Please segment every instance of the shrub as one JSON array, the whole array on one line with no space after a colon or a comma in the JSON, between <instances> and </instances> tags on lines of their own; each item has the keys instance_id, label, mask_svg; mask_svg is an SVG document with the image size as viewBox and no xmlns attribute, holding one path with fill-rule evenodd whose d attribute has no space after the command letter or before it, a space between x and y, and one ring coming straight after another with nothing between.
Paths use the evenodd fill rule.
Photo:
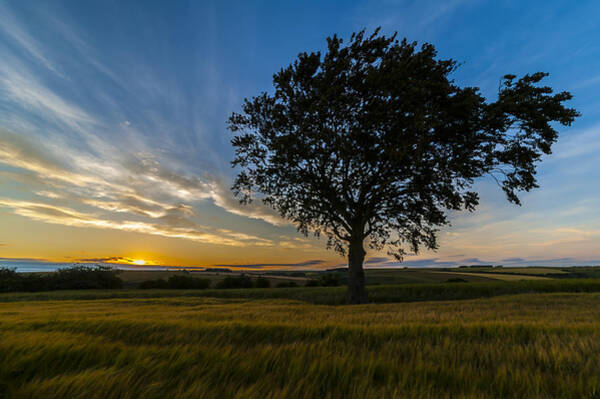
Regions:
<instances>
[{"instance_id":1,"label":"shrub","mask_svg":"<svg viewBox=\"0 0 600 399\"><path fill-rule=\"evenodd\" d=\"M280 288L289 288L298 287L297 283L293 281L289 281L287 282L281 282L277 284L277 287Z\"/></svg>"},{"instance_id":2,"label":"shrub","mask_svg":"<svg viewBox=\"0 0 600 399\"><path fill-rule=\"evenodd\" d=\"M247 276L242 275L237 277L232 276L228 276L224 278L224 279L217 283L216 288L223 289L246 288L253 288L252 280Z\"/></svg>"},{"instance_id":3,"label":"shrub","mask_svg":"<svg viewBox=\"0 0 600 399\"><path fill-rule=\"evenodd\" d=\"M269 288L271 284L270 285L270 281L266 278L261 276L257 278L254 283L254 287L259 288Z\"/></svg>"},{"instance_id":4,"label":"shrub","mask_svg":"<svg viewBox=\"0 0 600 399\"><path fill-rule=\"evenodd\" d=\"M70 268L59 270L50 274L46 277L48 282L48 288L52 290L75 289L105 289L122 288L124 282L116 276L120 271L111 267L105 266L89 266L77 265Z\"/></svg>"},{"instance_id":5,"label":"shrub","mask_svg":"<svg viewBox=\"0 0 600 399\"><path fill-rule=\"evenodd\" d=\"M446 280L447 283L467 283L467 281L461 278L451 278Z\"/></svg>"},{"instance_id":6,"label":"shrub","mask_svg":"<svg viewBox=\"0 0 600 399\"><path fill-rule=\"evenodd\" d=\"M0 292L6 292L27 291L32 292L58 290L87 289L106 289L121 288L123 284L122 280L116 276L121 271L105 266L92 266L75 265L75 266L46 274L34 273L17 273L14 269L0 268Z\"/></svg>"},{"instance_id":7,"label":"shrub","mask_svg":"<svg viewBox=\"0 0 600 399\"><path fill-rule=\"evenodd\" d=\"M198 278L193 277L184 275L174 275L169 278L167 282L168 288L177 289L205 289L210 287L211 283L210 279L206 279Z\"/></svg>"},{"instance_id":8,"label":"shrub","mask_svg":"<svg viewBox=\"0 0 600 399\"><path fill-rule=\"evenodd\" d=\"M325 286L339 286L340 284L339 278L337 274L331 273L330 273L322 275L320 281L320 285Z\"/></svg>"},{"instance_id":9,"label":"shrub","mask_svg":"<svg viewBox=\"0 0 600 399\"><path fill-rule=\"evenodd\" d=\"M21 276L16 272L14 268L0 267L0 292L8 292L23 291L23 282Z\"/></svg>"},{"instance_id":10,"label":"shrub","mask_svg":"<svg viewBox=\"0 0 600 399\"><path fill-rule=\"evenodd\" d=\"M139 288L142 289L165 289L169 288L168 285L167 281L163 279L157 279L155 280L149 280L143 281L139 284Z\"/></svg>"},{"instance_id":11,"label":"shrub","mask_svg":"<svg viewBox=\"0 0 600 399\"><path fill-rule=\"evenodd\" d=\"M139 289L205 289L210 287L211 283L210 279L197 278L186 275L172 275L168 280L160 279L143 281L139 285Z\"/></svg>"},{"instance_id":12,"label":"shrub","mask_svg":"<svg viewBox=\"0 0 600 399\"><path fill-rule=\"evenodd\" d=\"M317 280L313 279L309 279L305 284L306 287L314 287L319 286L319 282Z\"/></svg>"}]
</instances>

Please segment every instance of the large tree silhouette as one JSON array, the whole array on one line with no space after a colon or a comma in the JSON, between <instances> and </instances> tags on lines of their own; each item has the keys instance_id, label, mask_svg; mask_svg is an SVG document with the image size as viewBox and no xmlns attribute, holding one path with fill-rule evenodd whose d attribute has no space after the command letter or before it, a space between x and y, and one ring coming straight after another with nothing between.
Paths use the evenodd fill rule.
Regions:
<instances>
[{"instance_id":1,"label":"large tree silhouette","mask_svg":"<svg viewBox=\"0 0 600 399\"><path fill-rule=\"evenodd\" d=\"M292 221L302 233L325 234L329 247L348 257L348 302L363 303L367 301L363 264L366 244L375 250L386 250L400 260L407 250L417 253L420 247L436 249L438 227L448 224L445 210L475 210L479 195L472 190L474 179L491 174L511 202L520 204L517 193L536 188L536 166L543 154L549 154L558 136L552 122L570 125L579 113L562 105L572 97L568 92L553 93L552 88L536 85L548 74L539 72L517 79L513 74L502 77L496 102L487 102L476 87L459 87L449 77L457 66L455 60L438 60L436 51L430 43L420 46L380 34L378 29L370 36L363 31L352 35L348 43L336 36L327 39L327 52L299 53L297 61L273 75L274 93L264 93L244 101L242 113L233 113L228 122L228 128L236 134L232 141L236 154L233 164L241 169L232 188L242 202L252 201L254 194Z\"/></svg>"}]
</instances>

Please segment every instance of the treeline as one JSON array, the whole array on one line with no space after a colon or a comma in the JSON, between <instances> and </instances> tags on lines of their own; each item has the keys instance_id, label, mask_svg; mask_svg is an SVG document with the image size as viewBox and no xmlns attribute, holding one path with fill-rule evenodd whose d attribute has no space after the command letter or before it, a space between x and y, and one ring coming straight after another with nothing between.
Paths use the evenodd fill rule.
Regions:
<instances>
[{"instance_id":1,"label":"treeline","mask_svg":"<svg viewBox=\"0 0 600 399\"><path fill-rule=\"evenodd\" d=\"M13 269L0 267L0 292L33 292L63 290L100 289L114 289L123 288L123 282L118 276L120 270L100 265L93 266L75 265L76 266L47 273L18 273ZM140 283L137 288L146 289L208 289L213 285L211 279L194 277L189 275L174 275L166 279L147 280ZM218 282L211 288L222 289L268 288L272 286L273 281L263 276L252 278L246 275L228 276ZM300 284L295 281L281 281L273 286L279 288L289 288L301 286L313 287L324 286L340 286L340 281L336 273L322 275L317 279L310 279Z\"/></svg>"},{"instance_id":2,"label":"treeline","mask_svg":"<svg viewBox=\"0 0 600 399\"><path fill-rule=\"evenodd\" d=\"M148 280L140 283L138 288L145 289L207 289L211 287L211 279L200 278L184 275L175 275L165 279ZM245 275L239 276L228 276L216 283L214 288L219 289L263 288L271 288L271 281L263 276L253 279ZM337 286L341 284L335 274L326 274L317 279L313 279L307 280L304 286L312 287L319 286ZM290 288L300 286L294 281L283 281L274 285L279 288Z\"/></svg>"},{"instance_id":3,"label":"treeline","mask_svg":"<svg viewBox=\"0 0 600 399\"><path fill-rule=\"evenodd\" d=\"M32 292L62 290L95 289L114 289L123 287L123 282L118 276L119 270L104 266L83 266L77 265L70 268L62 269L49 273L18 273L13 269L2 267L0 269L0 292Z\"/></svg>"}]
</instances>

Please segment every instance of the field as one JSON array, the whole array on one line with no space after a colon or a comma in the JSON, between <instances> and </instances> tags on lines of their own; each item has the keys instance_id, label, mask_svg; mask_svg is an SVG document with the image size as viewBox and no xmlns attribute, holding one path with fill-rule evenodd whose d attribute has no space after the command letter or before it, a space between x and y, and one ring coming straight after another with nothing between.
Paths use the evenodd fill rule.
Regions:
<instances>
[{"instance_id":1,"label":"field","mask_svg":"<svg viewBox=\"0 0 600 399\"><path fill-rule=\"evenodd\" d=\"M0 397L51 398L327 398L460 398L505 397L509 398L600 397L600 280L547 280L373 286L369 289L371 300L394 302L352 306L330 305L343 302L343 287L230 290L128 290L0 294Z\"/></svg>"},{"instance_id":2,"label":"field","mask_svg":"<svg viewBox=\"0 0 600 399\"><path fill-rule=\"evenodd\" d=\"M510 273L526 275L543 275L562 274L567 273L562 268L552 267L494 267L496 268L488 267L470 267L466 268L459 268L458 270L461 272L486 272L503 274ZM564 268L568 270L573 268Z\"/></svg>"},{"instance_id":3,"label":"field","mask_svg":"<svg viewBox=\"0 0 600 399\"><path fill-rule=\"evenodd\" d=\"M144 281L162 279L167 279L172 276L180 276L184 275L199 278L212 280L210 281L213 286L220 281L229 276L237 276L242 273L224 273L193 272L173 271L123 271L118 275L123 281L125 287L135 287L140 283ZM292 281L300 285L304 285L307 280L307 277L273 276L265 276L270 282L272 286L276 286L279 283ZM256 277L263 274L249 272L245 272L248 276Z\"/></svg>"},{"instance_id":4,"label":"field","mask_svg":"<svg viewBox=\"0 0 600 399\"><path fill-rule=\"evenodd\" d=\"M503 268L469 267L471 268L448 269L366 269L366 280L368 285L412 284L423 283L441 283L452 279L459 278L467 282L484 282L512 280L525 280L544 279L556 274L562 274L566 272L556 268ZM291 273L281 272L281 275L252 271L235 271L227 273L168 271L123 271L118 275L124 282L124 286L128 288L136 288L142 281L161 279L167 279L171 276L178 275L186 275L211 280L213 287L227 276L236 276L244 274L254 278L262 276L268 279L273 287L280 283L293 282L302 287L311 277L317 279L324 273L308 272L297 272ZM346 272L333 272L338 276L340 283L344 284L346 277Z\"/></svg>"}]
</instances>

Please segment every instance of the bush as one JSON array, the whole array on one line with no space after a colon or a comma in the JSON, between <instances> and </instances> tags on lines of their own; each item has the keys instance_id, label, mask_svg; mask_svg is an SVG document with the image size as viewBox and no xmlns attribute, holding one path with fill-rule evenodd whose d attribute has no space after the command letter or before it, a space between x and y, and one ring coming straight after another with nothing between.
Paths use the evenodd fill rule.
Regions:
<instances>
[{"instance_id":1,"label":"bush","mask_svg":"<svg viewBox=\"0 0 600 399\"><path fill-rule=\"evenodd\" d=\"M298 287L297 283L293 281L288 281L290 282L281 282L277 284L277 287L280 288L289 288Z\"/></svg>"},{"instance_id":2,"label":"bush","mask_svg":"<svg viewBox=\"0 0 600 399\"><path fill-rule=\"evenodd\" d=\"M77 265L70 268L59 270L50 274L46 277L49 284L48 288L52 290L75 289L105 289L122 288L124 282L116 275L121 271L107 266L87 266Z\"/></svg>"},{"instance_id":3,"label":"bush","mask_svg":"<svg viewBox=\"0 0 600 399\"><path fill-rule=\"evenodd\" d=\"M149 280L143 281L139 284L139 288L142 289L165 289L169 288L167 281L163 279L158 279L154 280Z\"/></svg>"},{"instance_id":4,"label":"bush","mask_svg":"<svg viewBox=\"0 0 600 399\"><path fill-rule=\"evenodd\" d=\"M8 292L25 291L32 292L58 290L91 289L106 289L121 288L123 284L122 280L116 276L121 271L105 266L90 266L75 265L75 266L46 274L34 273L17 273L14 269L0 268L0 292Z\"/></svg>"},{"instance_id":5,"label":"bush","mask_svg":"<svg viewBox=\"0 0 600 399\"><path fill-rule=\"evenodd\" d=\"M461 278L451 278L446 280L447 283L467 283L467 280L465 280Z\"/></svg>"},{"instance_id":6,"label":"bush","mask_svg":"<svg viewBox=\"0 0 600 399\"><path fill-rule=\"evenodd\" d=\"M15 270L10 268L2 267L0 270L0 292L10 292L23 291L23 282L21 277Z\"/></svg>"},{"instance_id":7,"label":"bush","mask_svg":"<svg viewBox=\"0 0 600 399\"><path fill-rule=\"evenodd\" d=\"M314 287L319 286L319 282L317 280L313 279L309 279L305 284L305 287Z\"/></svg>"},{"instance_id":8,"label":"bush","mask_svg":"<svg viewBox=\"0 0 600 399\"><path fill-rule=\"evenodd\" d=\"M325 286L339 286L340 282L337 274L332 273L328 273L323 275L320 280L320 285Z\"/></svg>"},{"instance_id":9,"label":"bush","mask_svg":"<svg viewBox=\"0 0 600 399\"><path fill-rule=\"evenodd\" d=\"M270 281L266 278L261 276L255 280L254 285L255 288L269 288L271 284L270 285Z\"/></svg>"},{"instance_id":10,"label":"bush","mask_svg":"<svg viewBox=\"0 0 600 399\"><path fill-rule=\"evenodd\" d=\"M224 279L217 283L216 288L223 289L247 288L253 288L252 280L247 276L242 275L237 277L232 276L228 276Z\"/></svg>"},{"instance_id":11,"label":"bush","mask_svg":"<svg viewBox=\"0 0 600 399\"><path fill-rule=\"evenodd\" d=\"M168 280L160 279L143 281L139 285L139 289L206 289L210 287L211 283L210 279L197 278L185 275L172 275Z\"/></svg>"},{"instance_id":12,"label":"bush","mask_svg":"<svg viewBox=\"0 0 600 399\"><path fill-rule=\"evenodd\" d=\"M174 275L169 278L167 282L168 288L177 289L205 289L210 287L211 283L210 279L206 279L196 278L190 276L180 275Z\"/></svg>"}]
</instances>

